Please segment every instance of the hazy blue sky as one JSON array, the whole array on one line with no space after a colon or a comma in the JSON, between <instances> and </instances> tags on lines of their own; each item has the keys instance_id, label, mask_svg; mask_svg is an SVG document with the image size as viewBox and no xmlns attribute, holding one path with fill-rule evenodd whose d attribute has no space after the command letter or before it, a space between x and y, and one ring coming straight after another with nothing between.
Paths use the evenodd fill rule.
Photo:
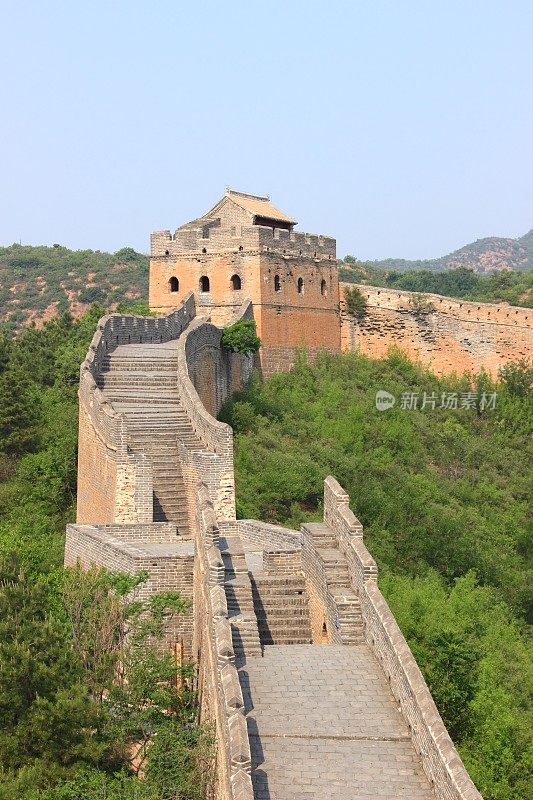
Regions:
<instances>
[{"instance_id":1,"label":"hazy blue sky","mask_svg":"<svg viewBox=\"0 0 533 800\"><path fill-rule=\"evenodd\" d=\"M533 3L529 0L439 0L262 2L93 1L0 2L2 29L0 49L0 243L61 243L74 248L115 249L128 244L146 252L151 229L173 228L207 211L227 186L270 195L277 204L300 221L299 229L337 236L339 254L353 253L361 258L435 257L486 235L519 236L533 226Z\"/></svg>"}]
</instances>

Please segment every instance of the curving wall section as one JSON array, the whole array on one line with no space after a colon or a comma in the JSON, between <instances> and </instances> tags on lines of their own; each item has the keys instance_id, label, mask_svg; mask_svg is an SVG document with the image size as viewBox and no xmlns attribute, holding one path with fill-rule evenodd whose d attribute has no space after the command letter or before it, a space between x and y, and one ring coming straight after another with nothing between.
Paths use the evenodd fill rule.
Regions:
<instances>
[{"instance_id":1,"label":"curving wall section","mask_svg":"<svg viewBox=\"0 0 533 800\"><path fill-rule=\"evenodd\" d=\"M161 343L178 338L195 316L195 297L190 292L180 307L165 317L153 318L114 314L103 317L98 324L86 357L80 368L77 523L146 522L152 521L152 484L150 468L145 455L128 451L126 421L123 414L117 413L99 388L101 374L109 356L118 346L126 344Z\"/></svg>"},{"instance_id":2,"label":"curving wall section","mask_svg":"<svg viewBox=\"0 0 533 800\"><path fill-rule=\"evenodd\" d=\"M438 374L462 373L466 371L477 373L483 368L495 378L499 368L510 361L531 357L533 350L533 310L506 305L465 301L432 294L424 294L422 307L416 307L416 293L362 285L357 286L367 301L367 313L359 321L347 314L343 291L354 284L341 284L341 332L342 350L355 351L374 358L386 357L392 345L404 350L411 359L420 361Z\"/></svg>"}]
</instances>

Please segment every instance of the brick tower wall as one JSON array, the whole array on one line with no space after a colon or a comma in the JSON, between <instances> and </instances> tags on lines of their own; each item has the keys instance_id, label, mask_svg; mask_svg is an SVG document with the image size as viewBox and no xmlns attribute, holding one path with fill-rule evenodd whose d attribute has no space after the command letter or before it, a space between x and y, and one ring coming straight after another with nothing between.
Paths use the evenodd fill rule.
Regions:
<instances>
[{"instance_id":1,"label":"brick tower wall","mask_svg":"<svg viewBox=\"0 0 533 800\"><path fill-rule=\"evenodd\" d=\"M210 316L213 323L217 325L225 325L238 310L245 299L249 299L256 304L259 300L259 258L257 253L236 251L221 253L187 255L179 254L166 257L152 257L150 268L150 279L149 300L150 308L159 314L167 314L180 304L189 291L194 292L197 305L197 316ZM209 277L209 292L199 292L201 276ZM179 278L179 292L170 292L170 280L173 276ZM237 274L241 281L241 290L233 289L231 278Z\"/></svg>"},{"instance_id":2,"label":"brick tower wall","mask_svg":"<svg viewBox=\"0 0 533 800\"><path fill-rule=\"evenodd\" d=\"M261 298L259 307L254 306L254 314L258 322L258 332L262 341L260 356L263 375L268 376L275 372L289 369L294 362L297 349L304 347L310 358L314 358L322 348L331 352L341 352L338 272L335 261L305 257L291 257L275 252L261 254ZM302 292L298 291L298 280L303 279ZM276 275L279 279L279 290L276 290Z\"/></svg>"},{"instance_id":3,"label":"brick tower wall","mask_svg":"<svg viewBox=\"0 0 533 800\"><path fill-rule=\"evenodd\" d=\"M227 325L245 299L252 300L259 337L264 341L259 361L265 375L292 365L297 347L305 346L312 358L323 348L336 352L340 351L340 325L335 240L329 237L264 226L245 224L249 218L232 203L227 203L222 218L188 225L174 231L159 231L151 235L151 252L149 302L152 309L158 313L168 313L177 306L189 291L194 292L199 315L209 315L213 324ZM280 291L276 292L272 283L275 272L280 275ZM201 276L209 278L209 292L201 291ZM304 279L304 292L297 293L297 281L300 276ZM234 275L239 276L241 288L236 290L231 282ZM178 279L178 291L172 291L171 279ZM325 293L321 293L321 280L325 280Z\"/></svg>"}]
</instances>

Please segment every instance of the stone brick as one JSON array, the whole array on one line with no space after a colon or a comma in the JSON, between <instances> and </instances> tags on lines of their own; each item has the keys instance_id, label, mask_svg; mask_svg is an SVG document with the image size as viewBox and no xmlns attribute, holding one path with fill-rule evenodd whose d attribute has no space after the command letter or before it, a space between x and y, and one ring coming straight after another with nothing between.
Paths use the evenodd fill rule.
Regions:
<instances>
[{"instance_id":1,"label":"stone brick","mask_svg":"<svg viewBox=\"0 0 533 800\"><path fill-rule=\"evenodd\" d=\"M355 351L374 358L386 357L392 344L400 348L412 359L417 360L439 375L469 371L476 373L483 367L495 379L499 368L510 361L531 357L533 350L533 313L531 309L513 307L505 304L476 303L431 294L423 295L431 305L432 311L417 311L410 301L414 293L362 285L358 287L367 301L367 314L358 322L346 314L343 290L351 284L341 284L342 349L346 351Z\"/></svg>"}]
</instances>

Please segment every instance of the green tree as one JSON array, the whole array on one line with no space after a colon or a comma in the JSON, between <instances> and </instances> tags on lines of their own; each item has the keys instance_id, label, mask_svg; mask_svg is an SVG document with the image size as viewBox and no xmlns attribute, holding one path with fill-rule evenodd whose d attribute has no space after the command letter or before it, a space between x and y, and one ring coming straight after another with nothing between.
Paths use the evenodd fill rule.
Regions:
<instances>
[{"instance_id":1,"label":"green tree","mask_svg":"<svg viewBox=\"0 0 533 800\"><path fill-rule=\"evenodd\" d=\"M256 323L252 320L240 320L235 323L224 328L222 334L221 344L224 349L234 352L247 353L253 353L259 350L261 342L256 333Z\"/></svg>"},{"instance_id":2,"label":"green tree","mask_svg":"<svg viewBox=\"0 0 533 800\"><path fill-rule=\"evenodd\" d=\"M533 385L533 361L524 358L517 361L509 363L499 369L499 376L511 396L525 398L531 396Z\"/></svg>"},{"instance_id":3,"label":"green tree","mask_svg":"<svg viewBox=\"0 0 533 800\"><path fill-rule=\"evenodd\" d=\"M37 443L38 433L37 427L38 419L38 413L36 408L38 400L36 394L31 392L31 384L23 370L15 364L11 364L0 373L0 453L7 455L19 455L34 449Z\"/></svg>"},{"instance_id":4,"label":"green tree","mask_svg":"<svg viewBox=\"0 0 533 800\"><path fill-rule=\"evenodd\" d=\"M48 765L66 767L78 761L96 762L101 759L105 747L93 733L98 725L98 707L90 702L88 691L83 684L81 666L71 647L66 628L48 611L48 588L42 579L30 580L20 569L15 558L0 561L0 762L5 768L18 769L31 762L40 762L45 769Z\"/></svg>"},{"instance_id":5,"label":"green tree","mask_svg":"<svg viewBox=\"0 0 533 800\"><path fill-rule=\"evenodd\" d=\"M347 288L347 286L344 290L344 295L347 313L359 320L363 319L367 312L367 301L361 291L356 287Z\"/></svg>"}]
</instances>

